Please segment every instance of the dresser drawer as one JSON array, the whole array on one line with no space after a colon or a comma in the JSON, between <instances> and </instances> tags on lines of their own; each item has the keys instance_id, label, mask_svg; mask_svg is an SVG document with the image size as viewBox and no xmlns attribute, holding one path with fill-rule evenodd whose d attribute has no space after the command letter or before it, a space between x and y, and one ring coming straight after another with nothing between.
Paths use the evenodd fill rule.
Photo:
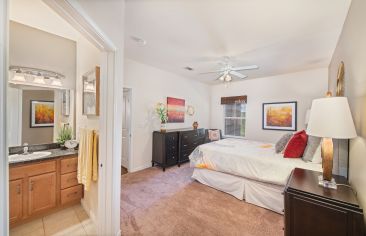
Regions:
<instances>
[{"instance_id":1,"label":"dresser drawer","mask_svg":"<svg viewBox=\"0 0 366 236\"><path fill-rule=\"evenodd\" d=\"M63 205L68 203L71 202L79 200L82 198L83 192L82 185L79 185L72 187L62 190L61 191L61 204Z\"/></svg>"},{"instance_id":2,"label":"dresser drawer","mask_svg":"<svg viewBox=\"0 0 366 236\"><path fill-rule=\"evenodd\" d=\"M72 172L70 173L69 173L61 175L61 189L65 189L70 187L78 185L77 174L77 172Z\"/></svg>"},{"instance_id":3,"label":"dresser drawer","mask_svg":"<svg viewBox=\"0 0 366 236\"><path fill-rule=\"evenodd\" d=\"M63 174L77 171L78 159L77 157L73 157L73 158L62 159L61 162L61 174Z\"/></svg>"},{"instance_id":4,"label":"dresser drawer","mask_svg":"<svg viewBox=\"0 0 366 236\"><path fill-rule=\"evenodd\" d=\"M43 161L45 162L36 163L24 164L26 165L15 167L10 167L9 170L9 179L12 180L23 178L27 176L33 176L56 171L56 161Z\"/></svg>"},{"instance_id":5,"label":"dresser drawer","mask_svg":"<svg viewBox=\"0 0 366 236\"><path fill-rule=\"evenodd\" d=\"M166 164L169 165L173 165L178 163L178 153L167 153L166 158Z\"/></svg>"},{"instance_id":6,"label":"dresser drawer","mask_svg":"<svg viewBox=\"0 0 366 236\"><path fill-rule=\"evenodd\" d=\"M181 151L179 158L179 162L181 162L188 161L189 159L190 154L192 153L194 149L190 149L190 150Z\"/></svg>"}]
</instances>

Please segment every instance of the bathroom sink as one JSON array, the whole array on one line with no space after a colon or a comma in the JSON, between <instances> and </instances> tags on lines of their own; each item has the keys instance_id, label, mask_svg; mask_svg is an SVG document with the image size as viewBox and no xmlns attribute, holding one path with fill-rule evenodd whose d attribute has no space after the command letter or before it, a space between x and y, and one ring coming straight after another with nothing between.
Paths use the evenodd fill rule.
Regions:
<instances>
[{"instance_id":1,"label":"bathroom sink","mask_svg":"<svg viewBox=\"0 0 366 236\"><path fill-rule=\"evenodd\" d=\"M18 154L10 155L9 158L9 162L27 161L30 160L43 158L48 156L52 154L51 152L32 152L34 153L24 154Z\"/></svg>"}]
</instances>

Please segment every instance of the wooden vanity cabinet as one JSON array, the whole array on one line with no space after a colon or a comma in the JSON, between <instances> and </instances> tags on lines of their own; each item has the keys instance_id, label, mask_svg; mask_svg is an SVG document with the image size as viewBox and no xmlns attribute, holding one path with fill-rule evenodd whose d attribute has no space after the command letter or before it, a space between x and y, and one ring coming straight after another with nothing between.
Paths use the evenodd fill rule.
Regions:
<instances>
[{"instance_id":1,"label":"wooden vanity cabinet","mask_svg":"<svg viewBox=\"0 0 366 236\"><path fill-rule=\"evenodd\" d=\"M10 165L9 169L10 175L9 189L10 213L10 226L13 227L31 219L43 216L57 210L79 203L83 195L83 190L82 185L78 184L77 177L77 156L70 156L66 157L62 157L50 160L41 161L22 164Z\"/></svg>"},{"instance_id":2,"label":"wooden vanity cabinet","mask_svg":"<svg viewBox=\"0 0 366 236\"><path fill-rule=\"evenodd\" d=\"M10 223L18 222L21 218L22 220L23 212L23 181L24 180L20 179L18 180L14 180L9 182L9 193L10 197L9 202L10 210L9 215Z\"/></svg>"},{"instance_id":3,"label":"wooden vanity cabinet","mask_svg":"<svg viewBox=\"0 0 366 236\"><path fill-rule=\"evenodd\" d=\"M30 216L37 213L56 207L56 172L50 172L52 173L43 174L35 176L30 177L28 187L29 185L28 196L28 211Z\"/></svg>"}]
</instances>

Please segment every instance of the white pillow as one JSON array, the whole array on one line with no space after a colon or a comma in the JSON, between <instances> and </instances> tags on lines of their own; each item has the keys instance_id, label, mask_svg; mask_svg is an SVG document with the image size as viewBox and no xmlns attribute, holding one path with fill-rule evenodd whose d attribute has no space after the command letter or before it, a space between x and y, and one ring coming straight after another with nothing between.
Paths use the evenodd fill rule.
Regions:
<instances>
[{"instance_id":1,"label":"white pillow","mask_svg":"<svg viewBox=\"0 0 366 236\"><path fill-rule=\"evenodd\" d=\"M210 141L215 141L220 140L220 130L208 130L208 136Z\"/></svg>"},{"instance_id":2,"label":"white pillow","mask_svg":"<svg viewBox=\"0 0 366 236\"><path fill-rule=\"evenodd\" d=\"M322 163L321 150L321 145L318 145L318 146L314 154L311 162L316 163L314 164L318 164Z\"/></svg>"}]
</instances>

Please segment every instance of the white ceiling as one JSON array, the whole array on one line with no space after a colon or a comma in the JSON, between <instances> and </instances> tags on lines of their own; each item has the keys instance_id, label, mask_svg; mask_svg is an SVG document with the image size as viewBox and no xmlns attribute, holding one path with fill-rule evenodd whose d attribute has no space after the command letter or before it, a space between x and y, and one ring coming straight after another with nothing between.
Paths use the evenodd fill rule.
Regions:
<instances>
[{"instance_id":1,"label":"white ceiling","mask_svg":"<svg viewBox=\"0 0 366 236\"><path fill-rule=\"evenodd\" d=\"M187 77L205 82L211 82L216 78L216 74L204 75L198 73L220 69L219 61L225 56L231 57L235 66L257 64L261 69L254 71L247 71L248 79L298 71L314 68L327 67L331 58L343 26L351 0L220 0L126 0L126 56L131 59L163 69ZM130 36L137 36L147 41L146 45L142 46L131 40ZM186 66L193 67L193 71L184 70Z\"/></svg>"}]
</instances>

